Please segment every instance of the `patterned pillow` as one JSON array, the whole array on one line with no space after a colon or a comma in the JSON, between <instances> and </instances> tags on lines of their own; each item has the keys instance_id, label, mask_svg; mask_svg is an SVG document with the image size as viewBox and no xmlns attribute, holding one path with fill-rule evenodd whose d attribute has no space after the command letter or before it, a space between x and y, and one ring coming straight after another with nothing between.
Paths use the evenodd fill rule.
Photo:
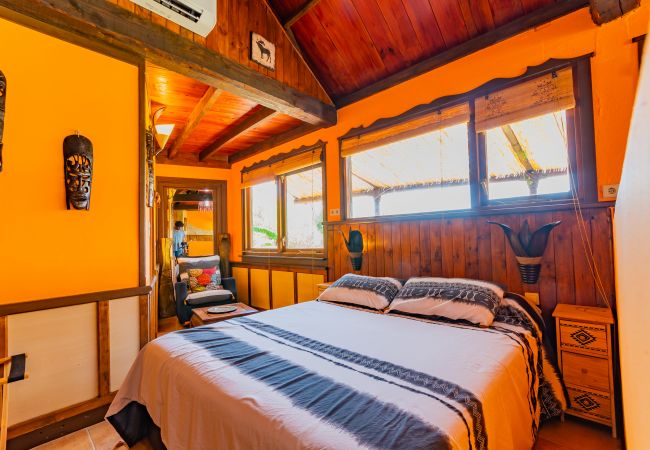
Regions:
<instances>
[{"instance_id":1,"label":"patterned pillow","mask_svg":"<svg viewBox=\"0 0 650 450\"><path fill-rule=\"evenodd\" d=\"M210 257L195 257L197 258L188 257L178 258L180 277L182 281L187 281L191 292L202 292L208 290L215 290L222 289L221 282L221 276L219 268L219 256L212 256Z\"/></svg>"},{"instance_id":2,"label":"patterned pillow","mask_svg":"<svg viewBox=\"0 0 650 450\"><path fill-rule=\"evenodd\" d=\"M374 309L383 310L389 305L402 286L398 280L386 277L381 278L351 274L347 274L340 278L322 293L318 299L328 301L358 305Z\"/></svg>"},{"instance_id":3,"label":"patterned pillow","mask_svg":"<svg viewBox=\"0 0 650 450\"><path fill-rule=\"evenodd\" d=\"M497 308L503 301L504 291L499 287L491 283L475 280L456 278L410 278L398 293L387 312L400 312L427 316L440 317L455 320L462 320L486 327L492 324Z\"/></svg>"}]
</instances>

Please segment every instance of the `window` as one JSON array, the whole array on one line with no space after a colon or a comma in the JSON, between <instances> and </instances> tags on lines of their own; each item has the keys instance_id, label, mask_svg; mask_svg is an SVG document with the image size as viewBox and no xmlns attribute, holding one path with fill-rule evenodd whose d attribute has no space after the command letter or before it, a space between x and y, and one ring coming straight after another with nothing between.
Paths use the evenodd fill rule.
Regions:
<instances>
[{"instance_id":1,"label":"window","mask_svg":"<svg viewBox=\"0 0 650 450\"><path fill-rule=\"evenodd\" d=\"M593 120L591 116L591 96L588 75L589 60L584 58L568 62L549 63L532 69L518 80L498 80L469 93L418 107L396 118L382 119L366 128L354 129L340 139L340 149L345 180L343 201L347 218L357 218L489 208L505 204L512 205L541 204L565 201L575 195L592 200L596 194L593 154ZM581 87L589 94L582 95L583 104L590 105L581 115L575 90ZM577 144L582 141L585 146L581 150Z\"/></svg>"},{"instance_id":2,"label":"window","mask_svg":"<svg viewBox=\"0 0 650 450\"><path fill-rule=\"evenodd\" d=\"M469 104L464 103L455 106L414 118L406 123L400 123L359 138L343 141L342 151L345 156L350 199L348 215L353 218L464 209L471 207L469 179L469 142L468 138Z\"/></svg>"},{"instance_id":3,"label":"window","mask_svg":"<svg viewBox=\"0 0 650 450\"><path fill-rule=\"evenodd\" d=\"M318 144L312 147L298 150L254 165L242 171L242 183L244 190L245 213L244 222L246 233L245 252L252 253L276 254L280 256L297 256L324 253L324 230L323 226L324 210L323 194L324 190L324 174L321 160L323 144Z\"/></svg>"},{"instance_id":4,"label":"window","mask_svg":"<svg viewBox=\"0 0 650 450\"><path fill-rule=\"evenodd\" d=\"M568 125L572 128L575 103L573 92L572 68L565 68L501 90L494 91L475 100L476 116L476 130L479 134L481 162L486 168L483 184L486 203L516 199L522 200L554 196L568 196L572 188L569 174L570 156Z\"/></svg>"}]
</instances>

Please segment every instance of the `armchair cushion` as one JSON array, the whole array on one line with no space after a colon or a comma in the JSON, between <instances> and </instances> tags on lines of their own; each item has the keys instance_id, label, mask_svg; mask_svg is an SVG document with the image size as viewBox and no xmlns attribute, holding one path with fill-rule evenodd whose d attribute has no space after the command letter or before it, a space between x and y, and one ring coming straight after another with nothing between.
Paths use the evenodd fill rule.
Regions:
<instances>
[{"instance_id":1,"label":"armchair cushion","mask_svg":"<svg viewBox=\"0 0 650 450\"><path fill-rule=\"evenodd\" d=\"M233 299L233 295L230 291L226 290L220 290L216 289L214 290L208 290L200 292L193 292L187 295L185 300L186 304L195 307L217 302L224 302Z\"/></svg>"}]
</instances>

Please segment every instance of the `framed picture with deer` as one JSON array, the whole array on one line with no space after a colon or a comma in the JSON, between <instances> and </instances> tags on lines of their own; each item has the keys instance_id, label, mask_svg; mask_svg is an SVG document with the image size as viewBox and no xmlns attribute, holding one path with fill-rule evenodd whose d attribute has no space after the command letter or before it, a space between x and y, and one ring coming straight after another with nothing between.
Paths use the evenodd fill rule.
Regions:
<instances>
[{"instance_id":1,"label":"framed picture with deer","mask_svg":"<svg viewBox=\"0 0 650 450\"><path fill-rule=\"evenodd\" d=\"M255 62L271 70L275 70L275 45L265 38L257 33L253 32L251 34L251 51L250 58Z\"/></svg>"}]
</instances>

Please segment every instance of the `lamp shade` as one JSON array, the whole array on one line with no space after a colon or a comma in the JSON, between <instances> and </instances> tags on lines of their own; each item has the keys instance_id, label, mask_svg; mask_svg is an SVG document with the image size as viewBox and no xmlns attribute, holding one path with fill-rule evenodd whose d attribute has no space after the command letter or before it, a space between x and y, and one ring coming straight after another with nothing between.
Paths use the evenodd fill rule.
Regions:
<instances>
[{"instance_id":1,"label":"lamp shade","mask_svg":"<svg viewBox=\"0 0 650 450\"><path fill-rule=\"evenodd\" d=\"M173 131L175 124L156 124L155 127L155 137L160 149L163 149L168 141Z\"/></svg>"}]
</instances>

